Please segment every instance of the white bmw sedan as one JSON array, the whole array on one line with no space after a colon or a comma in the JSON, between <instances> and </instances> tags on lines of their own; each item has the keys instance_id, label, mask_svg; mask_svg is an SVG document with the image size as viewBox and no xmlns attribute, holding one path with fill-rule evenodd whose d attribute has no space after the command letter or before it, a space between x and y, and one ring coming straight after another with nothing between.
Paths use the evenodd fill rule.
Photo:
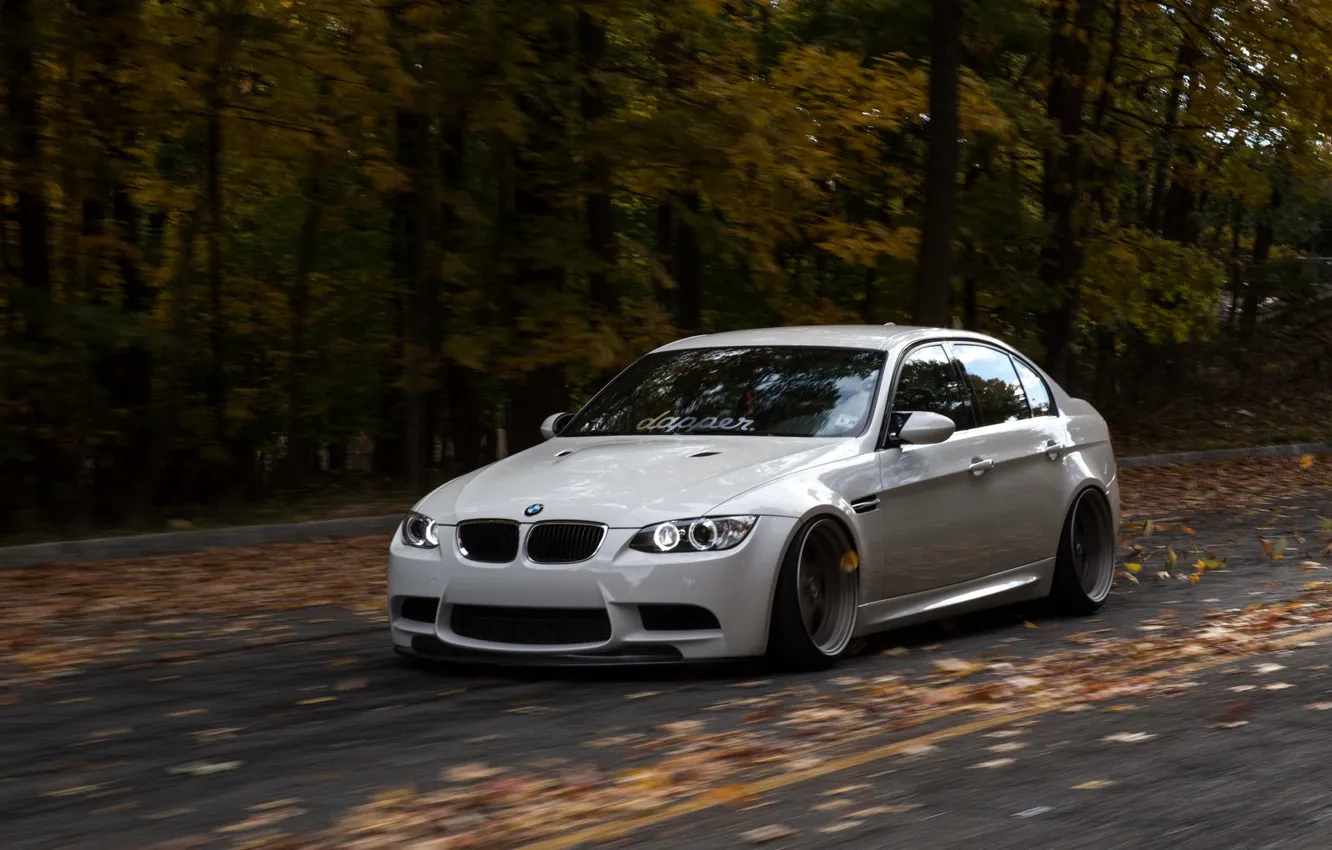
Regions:
<instances>
[{"instance_id":1,"label":"white bmw sedan","mask_svg":"<svg viewBox=\"0 0 1332 850\"><path fill-rule=\"evenodd\" d=\"M1048 598L1058 611L1081 616L1100 608L1112 587L1119 498L1108 426L1088 402L1071 397L1021 354L996 339L964 331L886 326L824 326L744 331L694 337L665 345L629 366L577 413L552 415L542 429L547 442L448 482L417 503L391 543L388 583L392 638L400 652L425 657L558 663L634 663L767 656L786 668L831 667L856 637L906 624L1024 600Z\"/></svg>"}]
</instances>

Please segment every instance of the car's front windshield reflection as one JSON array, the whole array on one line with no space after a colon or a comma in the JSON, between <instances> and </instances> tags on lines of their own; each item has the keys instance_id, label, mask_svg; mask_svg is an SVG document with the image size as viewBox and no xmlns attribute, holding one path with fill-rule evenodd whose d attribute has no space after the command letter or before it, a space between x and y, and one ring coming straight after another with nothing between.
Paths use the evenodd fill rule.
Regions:
<instances>
[{"instance_id":1,"label":"car's front windshield reflection","mask_svg":"<svg viewBox=\"0 0 1332 850\"><path fill-rule=\"evenodd\" d=\"M781 346L773 347L704 348L651 354L636 362L580 411L561 436L699 434L806 437L846 437L860 435L866 427L885 362L884 352L846 348Z\"/></svg>"}]
</instances>

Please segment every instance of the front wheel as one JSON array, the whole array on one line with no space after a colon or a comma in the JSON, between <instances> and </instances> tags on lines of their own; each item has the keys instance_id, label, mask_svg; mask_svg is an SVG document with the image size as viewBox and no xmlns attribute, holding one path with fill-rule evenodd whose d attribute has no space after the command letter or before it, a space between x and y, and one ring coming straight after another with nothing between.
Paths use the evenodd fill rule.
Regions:
<instances>
[{"instance_id":1,"label":"front wheel","mask_svg":"<svg viewBox=\"0 0 1332 850\"><path fill-rule=\"evenodd\" d=\"M784 559L779 573L770 626L768 653L770 660L784 668L796 670L822 670L831 668L846 651L854 631L858 600L858 564L853 543L842 526L831 518L817 518L806 524L797 534Z\"/></svg>"},{"instance_id":2,"label":"front wheel","mask_svg":"<svg viewBox=\"0 0 1332 850\"><path fill-rule=\"evenodd\" d=\"M1065 520L1060 539L1053 584L1049 599L1056 614L1079 616L1089 615L1100 608L1108 596L1113 583L1115 551L1115 532L1110 506L1099 490L1089 487L1078 495Z\"/></svg>"}]
</instances>

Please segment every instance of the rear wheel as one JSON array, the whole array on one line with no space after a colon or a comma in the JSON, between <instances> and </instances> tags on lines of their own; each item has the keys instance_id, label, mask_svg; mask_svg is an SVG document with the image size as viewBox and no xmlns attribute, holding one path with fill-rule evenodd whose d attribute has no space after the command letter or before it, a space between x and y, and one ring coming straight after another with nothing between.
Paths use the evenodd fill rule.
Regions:
<instances>
[{"instance_id":1,"label":"rear wheel","mask_svg":"<svg viewBox=\"0 0 1332 850\"><path fill-rule=\"evenodd\" d=\"M769 658L781 667L798 670L819 670L831 668L845 652L854 632L858 598L858 562L853 544L842 526L830 517L811 520L798 532L782 564L773 606L768 647Z\"/></svg>"},{"instance_id":2,"label":"rear wheel","mask_svg":"<svg viewBox=\"0 0 1332 850\"><path fill-rule=\"evenodd\" d=\"M1110 507L1103 494L1094 488L1087 488L1080 493L1066 517L1060 540L1050 601L1056 614L1081 616L1096 612L1105 601L1113 584L1115 533Z\"/></svg>"}]
</instances>

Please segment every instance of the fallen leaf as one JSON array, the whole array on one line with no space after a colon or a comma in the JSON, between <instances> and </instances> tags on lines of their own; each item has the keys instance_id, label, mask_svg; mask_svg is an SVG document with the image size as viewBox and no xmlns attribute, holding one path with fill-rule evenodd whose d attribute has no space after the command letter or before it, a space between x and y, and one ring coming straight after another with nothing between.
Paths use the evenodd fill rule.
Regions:
<instances>
[{"instance_id":1,"label":"fallen leaf","mask_svg":"<svg viewBox=\"0 0 1332 850\"><path fill-rule=\"evenodd\" d=\"M880 805L874 806L851 813L850 817L861 818L884 814L901 814L921 808L922 804L916 803L899 803L901 804Z\"/></svg>"},{"instance_id":2,"label":"fallen leaf","mask_svg":"<svg viewBox=\"0 0 1332 850\"><path fill-rule=\"evenodd\" d=\"M942 658L934 660L934 665L945 672L960 676L966 676L980 671L984 669L982 665L956 658Z\"/></svg>"},{"instance_id":3,"label":"fallen leaf","mask_svg":"<svg viewBox=\"0 0 1332 850\"><path fill-rule=\"evenodd\" d=\"M718 804L732 806L749 803L757 797L750 786L741 784L734 784L719 787L707 793L707 798L713 800Z\"/></svg>"},{"instance_id":4,"label":"fallen leaf","mask_svg":"<svg viewBox=\"0 0 1332 850\"><path fill-rule=\"evenodd\" d=\"M305 813L305 809L295 808L288 808L258 813L242 821L221 827L216 831L223 834L237 832L250 831L266 827Z\"/></svg>"},{"instance_id":5,"label":"fallen leaf","mask_svg":"<svg viewBox=\"0 0 1332 850\"><path fill-rule=\"evenodd\" d=\"M451 782L460 783L473 782L495 777L507 772L505 768L488 766L483 763L468 763L448 768L443 774L443 778Z\"/></svg>"},{"instance_id":6,"label":"fallen leaf","mask_svg":"<svg viewBox=\"0 0 1332 850\"><path fill-rule=\"evenodd\" d=\"M86 784L42 792L42 796L49 797L64 797L88 794L106 787L104 783L90 785Z\"/></svg>"},{"instance_id":7,"label":"fallen leaf","mask_svg":"<svg viewBox=\"0 0 1332 850\"><path fill-rule=\"evenodd\" d=\"M1305 709L1312 710L1323 711L1332 710L1332 702L1318 702L1305 705Z\"/></svg>"},{"instance_id":8,"label":"fallen leaf","mask_svg":"<svg viewBox=\"0 0 1332 850\"><path fill-rule=\"evenodd\" d=\"M1292 684L1284 682L1277 682L1263 686L1265 690L1282 690L1294 687Z\"/></svg>"},{"instance_id":9,"label":"fallen leaf","mask_svg":"<svg viewBox=\"0 0 1332 850\"><path fill-rule=\"evenodd\" d=\"M1240 720L1241 721L1217 722L1209 725L1213 728L1234 728L1249 724L1248 721Z\"/></svg>"},{"instance_id":10,"label":"fallen leaf","mask_svg":"<svg viewBox=\"0 0 1332 850\"><path fill-rule=\"evenodd\" d=\"M1140 572L1143 566L1139 563L1125 563L1123 567L1131 573L1136 574Z\"/></svg>"},{"instance_id":11,"label":"fallen leaf","mask_svg":"<svg viewBox=\"0 0 1332 850\"><path fill-rule=\"evenodd\" d=\"M820 811L830 811L848 807L852 805L852 802L847 800L827 800L813 806L811 810Z\"/></svg>"},{"instance_id":12,"label":"fallen leaf","mask_svg":"<svg viewBox=\"0 0 1332 850\"><path fill-rule=\"evenodd\" d=\"M1156 737L1154 733L1132 732L1121 732L1111 734L1103 737L1102 741L1111 742L1135 743L1152 739Z\"/></svg>"},{"instance_id":13,"label":"fallen leaf","mask_svg":"<svg viewBox=\"0 0 1332 850\"><path fill-rule=\"evenodd\" d=\"M1009 758L1001 758L974 764L969 767L973 769L988 769L1004 767L1015 763L1015 759Z\"/></svg>"},{"instance_id":14,"label":"fallen leaf","mask_svg":"<svg viewBox=\"0 0 1332 850\"><path fill-rule=\"evenodd\" d=\"M1255 672L1259 674L1270 674L1287 668L1283 665L1274 663L1264 663L1255 666Z\"/></svg>"},{"instance_id":15,"label":"fallen leaf","mask_svg":"<svg viewBox=\"0 0 1332 850\"><path fill-rule=\"evenodd\" d=\"M739 838L748 843L765 843L795 835L796 831L782 824L773 824L753 829L741 834Z\"/></svg>"},{"instance_id":16,"label":"fallen leaf","mask_svg":"<svg viewBox=\"0 0 1332 850\"><path fill-rule=\"evenodd\" d=\"M216 773L231 771L243 766L244 762L240 761L214 762L195 762L171 768L167 768L167 772L173 774L184 774L196 776L204 776Z\"/></svg>"},{"instance_id":17,"label":"fallen leaf","mask_svg":"<svg viewBox=\"0 0 1332 850\"><path fill-rule=\"evenodd\" d=\"M320 696L302 700L297 703L300 705L308 705L321 704L334 701L338 698L333 696Z\"/></svg>"},{"instance_id":18,"label":"fallen leaf","mask_svg":"<svg viewBox=\"0 0 1332 850\"><path fill-rule=\"evenodd\" d=\"M873 786L863 783L860 784L844 786L828 791L822 792L821 796L836 796L856 791L869 789Z\"/></svg>"},{"instance_id":19,"label":"fallen leaf","mask_svg":"<svg viewBox=\"0 0 1332 850\"><path fill-rule=\"evenodd\" d=\"M859 820L843 820L821 828L819 832L826 833L837 833L860 826L863 822Z\"/></svg>"},{"instance_id":20,"label":"fallen leaf","mask_svg":"<svg viewBox=\"0 0 1332 850\"><path fill-rule=\"evenodd\" d=\"M1303 470L1309 470L1315 464L1314 456L1310 454L1305 454L1299 460L1299 467Z\"/></svg>"},{"instance_id":21,"label":"fallen leaf","mask_svg":"<svg viewBox=\"0 0 1332 850\"><path fill-rule=\"evenodd\" d=\"M1098 779L1085 782L1078 785L1072 786L1072 790L1095 790L1113 785L1114 781L1103 779Z\"/></svg>"},{"instance_id":22,"label":"fallen leaf","mask_svg":"<svg viewBox=\"0 0 1332 850\"><path fill-rule=\"evenodd\" d=\"M885 650L880 654L886 657L900 657L908 654L908 650L904 647L899 646Z\"/></svg>"},{"instance_id":23,"label":"fallen leaf","mask_svg":"<svg viewBox=\"0 0 1332 850\"><path fill-rule=\"evenodd\" d=\"M1026 748L1028 744L1021 742L1006 742L986 747L988 751L1000 753L1005 752L1014 752Z\"/></svg>"}]
</instances>

